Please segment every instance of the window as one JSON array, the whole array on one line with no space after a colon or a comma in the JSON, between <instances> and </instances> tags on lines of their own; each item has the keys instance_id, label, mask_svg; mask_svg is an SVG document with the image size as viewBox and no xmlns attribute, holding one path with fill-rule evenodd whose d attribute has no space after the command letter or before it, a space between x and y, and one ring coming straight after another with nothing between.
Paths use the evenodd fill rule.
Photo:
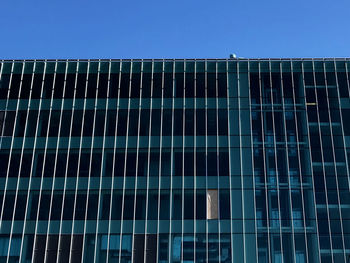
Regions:
<instances>
[{"instance_id":1,"label":"window","mask_svg":"<svg viewBox=\"0 0 350 263\"><path fill-rule=\"evenodd\" d=\"M75 110L73 116L72 132L72 136L80 136L81 134L82 123L83 111L81 110Z\"/></svg>"},{"instance_id":2,"label":"window","mask_svg":"<svg viewBox=\"0 0 350 263\"><path fill-rule=\"evenodd\" d=\"M10 74L3 74L1 75L0 84L0 99L6 99L8 91L8 88L10 80Z\"/></svg>"},{"instance_id":3,"label":"window","mask_svg":"<svg viewBox=\"0 0 350 263\"><path fill-rule=\"evenodd\" d=\"M207 219L218 219L218 191L216 190L208 190L207 193Z\"/></svg>"},{"instance_id":4,"label":"window","mask_svg":"<svg viewBox=\"0 0 350 263\"><path fill-rule=\"evenodd\" d=\"M136 200L135 218L135 220L143 220L145 219L146 205L146 194L145 190L139 190L137 191Z\"/></svg>"},{"instance_id":5,"label":"window","mask_svg":"<svg viewBox=\"0 0 350 263\"><path fill-rule=\"evenodd\" d=\"M15 119L16 115L15 111L11 111L7 112L4 124L3 136L12 136L13 131L14 127Z\"/></svg>"}]
</instances>

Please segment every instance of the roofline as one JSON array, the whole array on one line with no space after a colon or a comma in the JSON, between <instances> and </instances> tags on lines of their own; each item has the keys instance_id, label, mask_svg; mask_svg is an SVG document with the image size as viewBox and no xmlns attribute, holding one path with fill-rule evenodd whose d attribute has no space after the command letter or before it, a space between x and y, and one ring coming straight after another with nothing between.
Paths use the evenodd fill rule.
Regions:
<instances>
[{"instance_id":1,"label":"roofline","mask_svg":"<svg viewBox=\"0 0 350 263\"><path fill-rule=\"evenodd\" d=\"M146 61L350 61L350 57L336 57L332 58L328 57L324 58L243 58L237 57L239 58L185 58L181 59L167 58L145 59L94 59L37 59L0 59L0 62L58 62L63 61L61 62L73 61L71 62L77 61L94 62L127 61L139 62Z\"/></svg>"}]
</instances>

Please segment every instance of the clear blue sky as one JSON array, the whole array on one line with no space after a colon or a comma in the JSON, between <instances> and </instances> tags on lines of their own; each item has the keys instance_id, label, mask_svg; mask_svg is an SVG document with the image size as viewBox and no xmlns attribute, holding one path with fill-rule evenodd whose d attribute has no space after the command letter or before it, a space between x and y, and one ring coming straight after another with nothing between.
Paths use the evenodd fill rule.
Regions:
<instances>
[{"instance_id":1,"label":"clear blue sky","mask_svg":"<svg viewBox=\"0 0 350 263\"><path fill-rule=\"evenodd\" d=\"M102 0L2 0L0 4L0 59L59 58L227 58L231 52L241 57L350 57L350 0L316 0L210 0L175 0L171 1L159 0L129 1L125 0L114 1Z\"/></svg>"}]
</instances>

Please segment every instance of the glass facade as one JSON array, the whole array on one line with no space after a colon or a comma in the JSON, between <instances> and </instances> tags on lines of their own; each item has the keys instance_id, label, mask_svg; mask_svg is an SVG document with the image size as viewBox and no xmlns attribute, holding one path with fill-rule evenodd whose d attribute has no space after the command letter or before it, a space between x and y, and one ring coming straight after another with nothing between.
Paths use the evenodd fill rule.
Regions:
<instances>
[{"instance_id":1,"label":"glass facade","mask_svg":"<svg viewBox=\"0 0 350 263\"><path fill-rule=\"evenodd\" d=\"M56 60L0 61L0 262L247 262L348 263L350 259L350 207L349 176L350 132L349 59L226 59L190 60Z\"/></svg>"}]
</instances>

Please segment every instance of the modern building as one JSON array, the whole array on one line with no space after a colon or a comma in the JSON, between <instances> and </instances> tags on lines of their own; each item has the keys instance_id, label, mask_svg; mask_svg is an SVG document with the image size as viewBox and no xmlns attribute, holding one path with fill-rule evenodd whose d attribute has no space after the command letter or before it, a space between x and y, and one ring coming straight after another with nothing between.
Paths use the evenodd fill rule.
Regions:
<instances>
[{"instance_id":1,"label":"modern building","mask_svg":"<svg viewBox=\"0 0 350 263\"><path fill-rule=\"evenodd\" d=\"M349 190L350 116L350 59L232 59L144 60L50 60L0 61L0 262L175 262L348 263L350 259L350 194Z\"/></svg>"}]
</instances>

